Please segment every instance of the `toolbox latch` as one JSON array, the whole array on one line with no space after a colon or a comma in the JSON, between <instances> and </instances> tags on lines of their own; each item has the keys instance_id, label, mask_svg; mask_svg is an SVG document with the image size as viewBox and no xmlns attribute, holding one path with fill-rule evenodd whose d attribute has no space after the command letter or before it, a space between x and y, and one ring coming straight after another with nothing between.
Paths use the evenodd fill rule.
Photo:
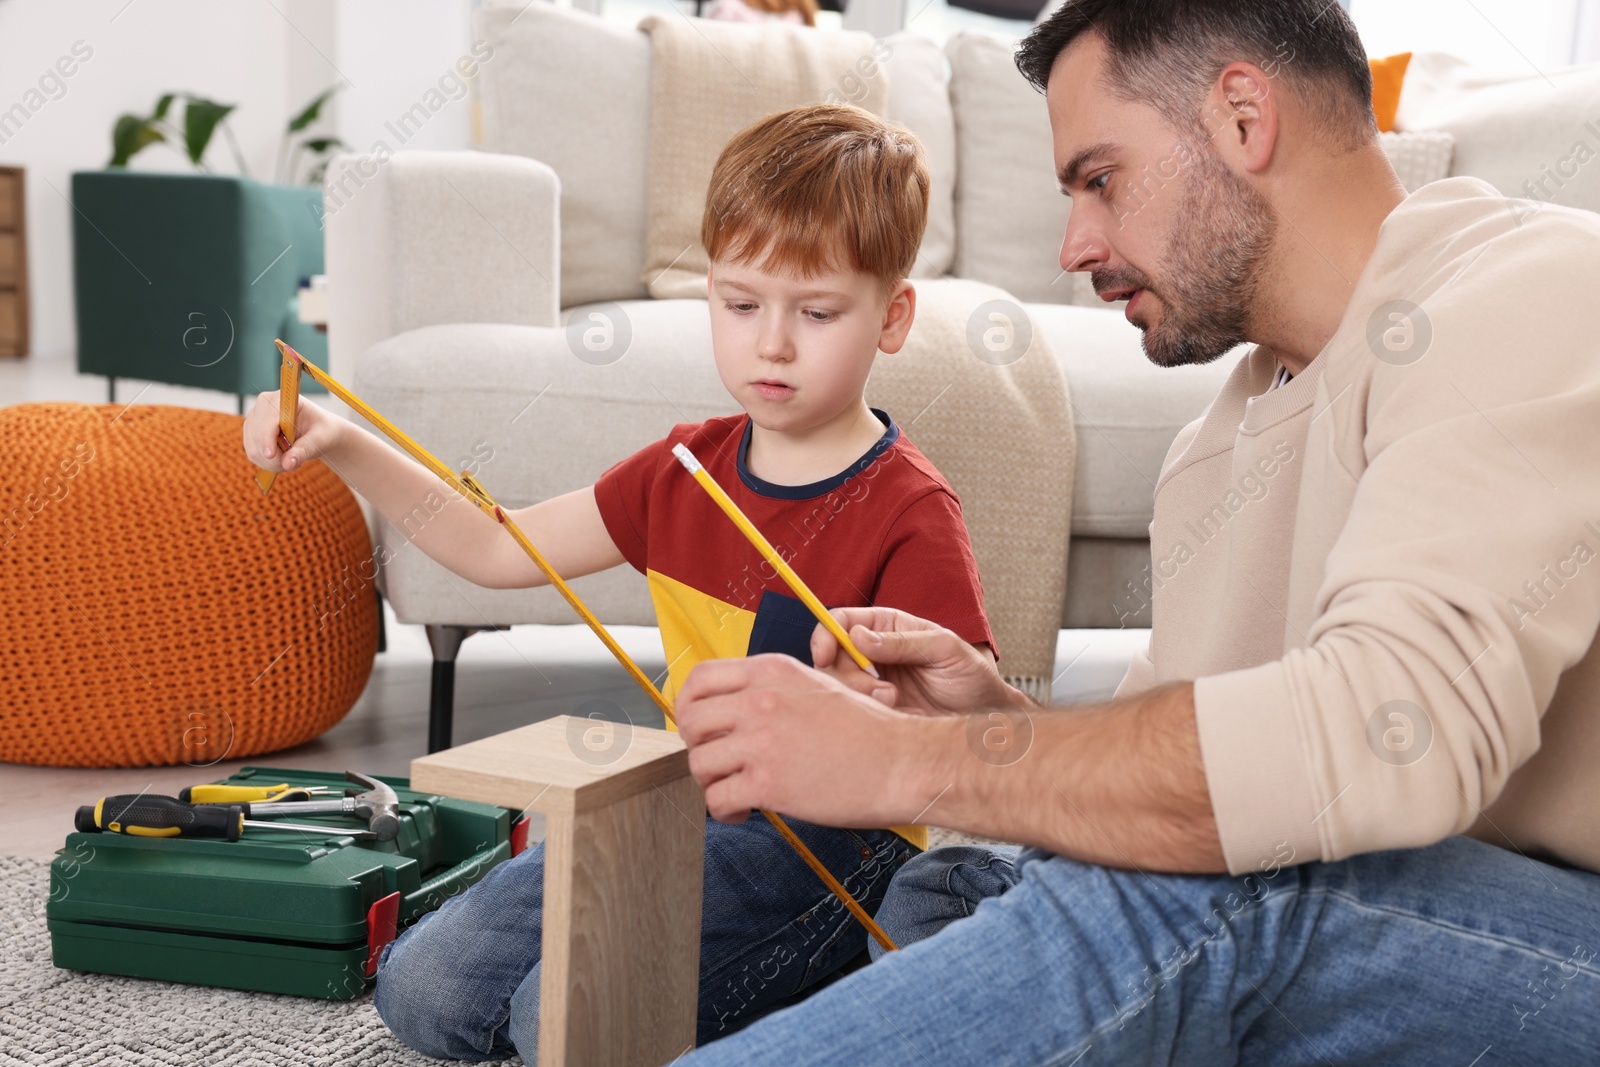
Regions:
<instances>
[{"instance_id":1,"label":"toolbox latch","mask_svg":"<svg viewBox=\"0 0 1600 1067\"><path fill-rule=\"evenodd\" d=\"M367 914L368 950L365 967L365 976L369 978L375 976L382 950L396 938L400 892L394 892L374 902Z\"/></svg>"},{"instance_id":2,"label":"toolbox latch","mask_svg":"<svg viewBox=\"0 0 1600 1067\"><path fill-rule=\"evenodd\" d=\"M511 856L515 857L528 847L528 842L531 816L524 814L513 823L510 829L509 839Z\"/></svg>"}]
</instances>

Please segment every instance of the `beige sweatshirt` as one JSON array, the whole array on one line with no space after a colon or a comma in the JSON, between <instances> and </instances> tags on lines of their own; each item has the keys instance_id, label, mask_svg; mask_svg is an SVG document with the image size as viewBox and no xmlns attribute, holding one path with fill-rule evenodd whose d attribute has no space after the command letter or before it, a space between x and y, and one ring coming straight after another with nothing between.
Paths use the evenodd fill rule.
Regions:
<instances>
[{"instance_id":1,"label":"beige sweatshirt","mask_svg":"<svg viewBox=\"0 0 1600 1067\"><path fill-rule=\"evenodd\" d=\"M1600 215L1502 197L1477 179L1456 178L1427 185L1392 211L1335 335L1303 374L1268 392L1276 360L1258 348L1241 362L1205 415L1176 438L1157 484L1152 537L1153 636L1118 690L1125 696L1170 681L1193 680L1203 761L1230 871L1429 844L1463 831L1524 853L1600 871L1600 655L1590 650L1600 619L1600 344L1594 313L1600 278Z\"/></svg>"}]
</instances>

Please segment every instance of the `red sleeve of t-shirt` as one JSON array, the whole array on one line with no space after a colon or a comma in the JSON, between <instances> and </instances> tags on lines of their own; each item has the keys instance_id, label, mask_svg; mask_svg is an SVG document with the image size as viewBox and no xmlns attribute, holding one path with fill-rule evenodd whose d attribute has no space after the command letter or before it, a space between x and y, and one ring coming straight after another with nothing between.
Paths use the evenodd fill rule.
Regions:
<instances>
[{"instance_id":1,"label":"red sleeve of t-shirt","mask_svg":"<svg viewBox=\"0 0 1600 1067\"><path fill-rule=\"evenodd\" d=\"M604 524L615 545L630 565L644 574L647 564L647 540L651 492L663 458L673 439L669 436L642 449L606 470L594 484L595 497Z\"/></svg>"},{"instance_id":2,"label":"red sleeve of t-shirt","mask_svg":"<svg viewBox=\"0 0 1600 1067\"><path fill-rule=\"evenodd\" d=\"M890 527L883 545L878 581L872 600L875 605L896 608L946 627L973 645L988 644L998 660L999 654L985 614L979 573L958 501L949 491L940 490L923 495L907 507Z\"/></svg>"}]
</instances>

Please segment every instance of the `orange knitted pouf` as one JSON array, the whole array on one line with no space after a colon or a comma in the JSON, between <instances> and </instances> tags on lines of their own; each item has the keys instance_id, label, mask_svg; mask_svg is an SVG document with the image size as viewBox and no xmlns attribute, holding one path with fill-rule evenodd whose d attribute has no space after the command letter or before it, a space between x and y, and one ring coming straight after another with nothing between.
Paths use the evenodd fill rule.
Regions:
<instances>
[{"instance_id":1,"label":"orange knitted pouf","mask_svg":"<svg viewBox=\"0 0 1600 1067\"><path fill-rule=\"evenodd\" d=\"M99 767L213 762L286 748L318 736L342 718L364 691L379 640L373 557L366 522L353 493L320 461L280 478L265 497L241 448L241 417L173 407L35 403L0 410L0 760L30 764Z\"/></svg>"}]
</instances>

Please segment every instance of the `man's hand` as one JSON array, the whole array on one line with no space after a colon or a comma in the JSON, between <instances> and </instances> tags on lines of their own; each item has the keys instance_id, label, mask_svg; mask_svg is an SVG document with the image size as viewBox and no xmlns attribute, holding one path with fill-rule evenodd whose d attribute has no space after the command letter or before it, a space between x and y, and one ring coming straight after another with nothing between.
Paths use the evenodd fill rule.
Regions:
<instances>
[{"instance_id":1,"label":"man's hand","mask_svg":"<svg viewBox=\"0 0 1600 1067\"><path fill-rule=\"evenodd\" d=\"M888 707L827 673L805 666L787 655L769 654L740 659L703 661L694 668L679 694L675 712L693 772L714 818L735 823L760 807L831 826L884 826L923 822L1036 846L1086 862L1144 870L1211 872L1226 870L1199 749L1191 683L1171 684L1112 704L1085 708L1024 707L1015 724L1025 730L1027 743L998 754L983 742L983 719L958 714L911 714ZM941 712L982 711L984 703L964 708L950 695L961 686L975 696L1014 691L941 639L933 643L950 655L952 686L937 703ZM940 669L924 666L915 678L941 677ZM890 660L881 648L874 657L881 664Z\"/></svg>"},{"instance_id":2,"label":"man's hand","mask_svg":"<svg viewBox=\"0 0 1600 1067\"><path fill-rule=\"evenodd\" d=\"M903 783L900 764L916 750L900 736L911 717L895 711L785 654L763 654L742 659L708 660L695 666L678 695L674 710L680 734L689 747L690 770L704 790L708 811L722 822L742 822L754 808L769 807L807 821L839 826L882 826L912 821L919 802L896 797Z\"/></svg>"},{"instance_id":3,"label":"man's hand","mask_svg":"<svg viewBox=\"0 0 1600 1067\"><path fill-rule=\"evenodd\" d=\"M859 669L824 626L816 626L810 648L815 666L828 671L856 691L902 710L937 714L964 714L997 707L1030 705L1029 698L1000 679L992 652L974 647L948 629L894 608L838 608L831 611L861 652L878 668L882 680L876 680Z\"/></svg>"}]
</instances>

